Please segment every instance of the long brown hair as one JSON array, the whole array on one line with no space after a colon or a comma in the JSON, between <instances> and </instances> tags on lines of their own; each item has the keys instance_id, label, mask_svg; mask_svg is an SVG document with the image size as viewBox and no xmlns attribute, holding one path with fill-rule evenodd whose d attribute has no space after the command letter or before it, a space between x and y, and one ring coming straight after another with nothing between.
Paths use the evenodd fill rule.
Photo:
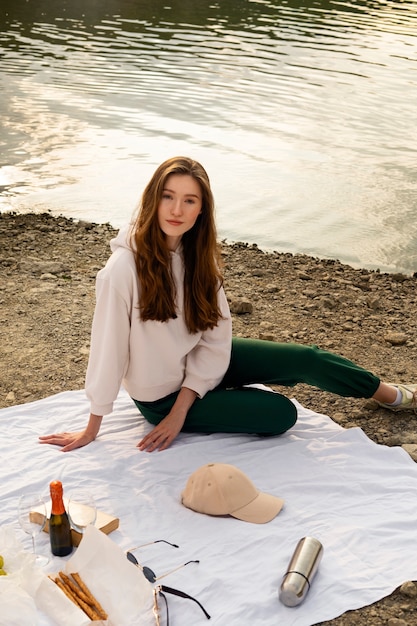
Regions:
<instances>
[{"instance_id":1,"label":"long brown hair","mask_svg":"<svg viewBox=\"0 0 417 626\"><path fill-rule=\"evenodd\" d=\"M171 270L171 258L164 234L158 223L158 208L167 179L171 174L189 175L199 184L202 195L202 210L193 227L182 236L181 247L184 263L184 315L186 326L191 333L213 328L221 317L217 299L218 290L223 281L220 269L220 258L214 214L214 201L207 173L200 163L187 157L173 157L161 164L154 173L143 193L138 213L132 229L132 235L136 266L141 289L139 306L140 316L143 321L150 320L166 321L177 316L175 300L176 292Z\"/></svg>"}]
</instances>

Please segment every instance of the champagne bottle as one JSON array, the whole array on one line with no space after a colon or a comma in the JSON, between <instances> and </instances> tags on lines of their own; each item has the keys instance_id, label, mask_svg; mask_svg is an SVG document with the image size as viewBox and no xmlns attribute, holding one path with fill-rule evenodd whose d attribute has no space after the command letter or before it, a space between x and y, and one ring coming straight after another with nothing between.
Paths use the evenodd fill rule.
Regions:
<instances>
[{"instance_id":1,"label":"champagne bottle","mask_svg":"<svg viewBox=\"0 0 417 626\"><path fill-rule=\"evenodd\" d=\"M63 500L63 490L62 483L58 480L50 482L50 492L52 504L51 513L49 521L49 534L52 554L62 557L71 553L73 549L70 524L67 512L66 512Z\"/></svg>"}]
</instances>

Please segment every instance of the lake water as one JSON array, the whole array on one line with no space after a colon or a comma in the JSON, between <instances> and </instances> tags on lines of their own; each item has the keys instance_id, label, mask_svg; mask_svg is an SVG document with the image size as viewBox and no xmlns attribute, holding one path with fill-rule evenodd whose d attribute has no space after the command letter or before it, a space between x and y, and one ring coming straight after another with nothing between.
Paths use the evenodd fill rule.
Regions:
<instances>
[{"instance_id":1,"label":"lake water","mask_svg":"<svg viewBox=\"0 0 417 626\"><path fill-rule=\"evenodd\" d=\"M219 235L229 241L255 242L262 248L339 259L354 266L409 273L417 271L417 0L303 0L2 0L0 10L0 118L1 122L0 211L44 211L120 226L130 219L143 188L157 165L168 157L183 153L201 161L210 175L216 199Z\"/></svg>"}]
</instances>

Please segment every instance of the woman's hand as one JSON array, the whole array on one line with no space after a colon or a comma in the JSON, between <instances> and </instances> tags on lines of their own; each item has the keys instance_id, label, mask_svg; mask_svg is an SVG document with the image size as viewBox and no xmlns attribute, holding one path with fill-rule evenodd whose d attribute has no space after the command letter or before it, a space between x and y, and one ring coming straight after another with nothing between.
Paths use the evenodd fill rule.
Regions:
<instances>
[{"instance_id":1,"label":"woman's hand","mask_svg":"<svg viewBox=\"0 0 417 626\"><path fill-rule=\"evenodd\" d=\"M136 445L140 450L144 450L151 452L157 449L161 451L169 447L181 430L185 420L184 416L172 414L171 412L149 433Z\"/></svg>"},{"instance_id":2,"label":"woman's hand","mask_svg":"<svg viewBox=\"0 0 417 626\"><path fill-rule=\"evenodd\" d=\"M41 436L39 438L40 443L55 445L61 446L63 452L67 452L87 445L95 439L99 431L102 419L102 416L98 416L93 414L90 414L89 422L85 430L77 432L68 432L58 433Z\"/></svg>"},{"instance_id":3,"label":"woman's hand","mask_svg":"<svg viewBox=\"0 0 417 626\"><path fill-rule=\"evenodd\" d=\"M169 414L149 433L137 444L139 450L151 452L157 449L161 451L169 447L181 430L184 424L188 411L194 402L197 396L196 392L186 387L182 387L172 408Z\"/></svg>"}]
</instances>

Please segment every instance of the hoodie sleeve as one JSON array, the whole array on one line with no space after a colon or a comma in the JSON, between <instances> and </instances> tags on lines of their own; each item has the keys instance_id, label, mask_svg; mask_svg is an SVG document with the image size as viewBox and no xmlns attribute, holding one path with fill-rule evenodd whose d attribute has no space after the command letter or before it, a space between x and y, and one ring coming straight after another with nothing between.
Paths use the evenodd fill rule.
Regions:
<instances>
[{"instance_id":1,"label":"hoodie sleeve","mask_svg":"<svg viewBox=\"0 0 417 626\"><path fill-rule=\"evenodd\" d=\"M215 328L203 332L201 337L198 343L187 356L186 372L182 386L192 389L198 394L201 399L208 391L213 389L220 383L224 376L230 363L232 339L232 321L229 306L223 288L220 288L218 294L218 301L222 316Z\"/></svg>"},{"instance_id":2,"label":"hoodie sleeve","mask_svg":"<svg viewBox=\"0 0 417 626\"><path fill-rule=\"evenodd\" d=\"M98 273L96 283L96 306L92 326L90 354L86 377L86 393L91 405L91 413L98 415L105 415L112 412L114 402L118 395L123 377L127 367L129 356L129 339L131 319L131 298L118 289L117 281L108 275L105 268Z\"/></svg>"}]
</instances>

